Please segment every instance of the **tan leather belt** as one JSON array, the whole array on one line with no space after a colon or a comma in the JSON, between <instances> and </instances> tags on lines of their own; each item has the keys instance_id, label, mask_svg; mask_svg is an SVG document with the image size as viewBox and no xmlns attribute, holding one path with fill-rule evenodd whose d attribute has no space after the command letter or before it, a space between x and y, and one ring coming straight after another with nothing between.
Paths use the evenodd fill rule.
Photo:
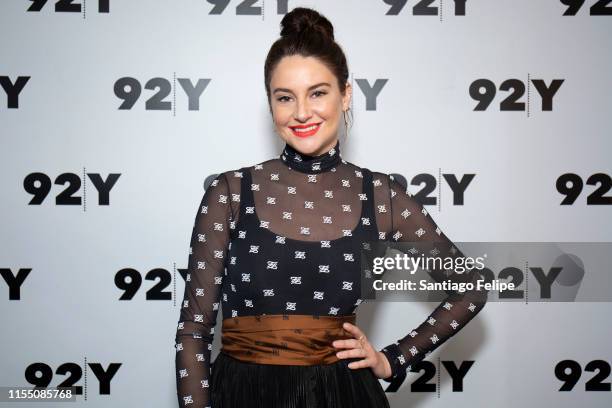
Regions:
<instances>
[{"instance_id":1,"label":"tan leather belt","mask_svg":"<svg viewBox=\"0 0 612 408\"><path fill-rule=\"evenodd\" d=\"M220 351L242 361L264 364L291 365L312 365L333 363L339 360L335 353L343 349L335 349L332 344L334 340L355 338L341 326L346 322L355 324L356 314L345 316L282 315L245 316L223 319L222 324L222 347Z\"/></svg>"}]
</instances>

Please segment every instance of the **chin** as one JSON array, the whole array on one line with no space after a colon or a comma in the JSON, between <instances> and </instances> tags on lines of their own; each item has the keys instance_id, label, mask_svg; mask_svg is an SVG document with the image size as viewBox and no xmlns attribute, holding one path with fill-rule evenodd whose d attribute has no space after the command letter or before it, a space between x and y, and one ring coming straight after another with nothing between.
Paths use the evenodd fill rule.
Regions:
<instances>
[{"instance_id":1,"label":"chin","mask_svg":"<svg viewBox=\"0 0 612 408\"><path fill-rule=\"evenodd\" d=\"M305 154L309 155L313 155L314 152L317 152L330 142L330 138L322 138L317 136L319 135L314 135L306 138L302 138L292 135L292 140L297 148Z\"/></svg>"}]
</instances>

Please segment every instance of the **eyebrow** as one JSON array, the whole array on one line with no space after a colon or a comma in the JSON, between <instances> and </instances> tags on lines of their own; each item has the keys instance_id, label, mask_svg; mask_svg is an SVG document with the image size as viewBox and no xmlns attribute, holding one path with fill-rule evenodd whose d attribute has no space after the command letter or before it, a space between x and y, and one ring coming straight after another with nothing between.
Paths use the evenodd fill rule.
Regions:
<instances>
[{"instance_id":1,"label":"eyebrow","mask_svg":"<svg viewBox=\"0 0 612 408\"><path fill-rule=\"evenodd\" d=\"M327 86L332 86L328 83L326 82L322 82L317 84L316 84L309 87L308 90L309 91L320 86L326 85ZM275 88L273 92L273 93L280 92L286 92L293 93L290 89L284 88Z\"/></svg>"}]
</instances>

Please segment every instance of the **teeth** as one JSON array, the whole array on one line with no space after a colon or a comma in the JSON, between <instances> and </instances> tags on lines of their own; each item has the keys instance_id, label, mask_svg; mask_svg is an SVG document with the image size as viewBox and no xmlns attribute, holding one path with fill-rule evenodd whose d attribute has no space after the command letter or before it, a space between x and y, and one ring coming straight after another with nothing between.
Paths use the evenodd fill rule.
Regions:
<instances>
[{"instance_id":1,"label":"teeth","mask_svg":"<svg viewBox=\"0 0 612 408\"><path fill-rule=\"evenodd\" d=\"M301 129L297 128L292 129L297 132L305 132L310 131L316 128L319 125L313 125L313 126L306 128Z\"/></svg>"}]
</instances>

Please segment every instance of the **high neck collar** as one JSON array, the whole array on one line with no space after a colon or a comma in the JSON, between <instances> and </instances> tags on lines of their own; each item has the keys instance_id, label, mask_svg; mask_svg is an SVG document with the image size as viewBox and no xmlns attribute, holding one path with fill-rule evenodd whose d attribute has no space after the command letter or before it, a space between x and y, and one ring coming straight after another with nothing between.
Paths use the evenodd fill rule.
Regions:
<instances>
[{"instance_id":1,"label":"high neck collar","mask_svg":"<svg viewBox=\"0 0 612 408\"><path fill-rule=\"evenodd\" d=\"M291 168L303 173L314 174L328 171L338 165L342 159L340 155L340 146L339 139L335 146L325 153L315 156L306 155L298 151L287 143L285 145L280 157L284 164Z\"/></svg>"}]
</instances>

